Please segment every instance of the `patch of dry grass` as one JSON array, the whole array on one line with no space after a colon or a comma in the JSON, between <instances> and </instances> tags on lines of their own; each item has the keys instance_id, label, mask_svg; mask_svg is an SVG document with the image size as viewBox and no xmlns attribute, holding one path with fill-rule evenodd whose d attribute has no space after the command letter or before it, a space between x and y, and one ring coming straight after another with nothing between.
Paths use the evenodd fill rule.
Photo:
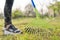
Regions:
<instances>
[{"instance_id":1,"label":"patch of dry grass","mask_svg":"<svg viewBox=\"0 0 60 40\"><path fill-rule=\"evenodd\" d=\"M2 31L3 23L4 22L3 19L0 19L0 40L60 40L60 19L59 18L53 19L55 20L50 19L46 20L47 19L42 19L28 18L22 18L24 19L20 18L18 19L13 19L13 21L12 21L14 25L23 31L23 34L9 35L4 36Z\"/></svg>"}]
</instances>

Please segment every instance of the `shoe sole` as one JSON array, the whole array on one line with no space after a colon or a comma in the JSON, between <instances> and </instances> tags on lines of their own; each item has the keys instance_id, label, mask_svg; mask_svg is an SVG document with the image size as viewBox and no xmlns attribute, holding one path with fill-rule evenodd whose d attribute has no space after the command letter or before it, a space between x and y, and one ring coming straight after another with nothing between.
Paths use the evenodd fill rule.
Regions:
<instances>
[{"instance_id":1,"label":"shoe sole","mask_svg":"<svg viewBox=\"0 0 60 40\"><path fill-rule=\"evenodd\" d=\"M17 33L10 32L5 30L3 30L3 35L12 35L21 34L21 32Z\"/></svg>"},{"instance_id":2,"label":"shoe sole","mask_svg":"<svg viewBox=\"0 0 60 40\"><path fill-rule=\"evenodd\" d=\"M4 27L3 29L2 32L3 30L3 35L12 35L19 34L23 34L23 32L22 31L18 33L15 33L7 31Z\"/></svg>"},{"instance_id":3,"label":"shoe sole","mask_svg":"<svg viewBox=\"0 0 60 40\"><path fill-rule=\"evenodd\" d=\"M14 33L4 30L3 29L3 34L6 35L13 35Z\"/></svg>"}]
</instances>

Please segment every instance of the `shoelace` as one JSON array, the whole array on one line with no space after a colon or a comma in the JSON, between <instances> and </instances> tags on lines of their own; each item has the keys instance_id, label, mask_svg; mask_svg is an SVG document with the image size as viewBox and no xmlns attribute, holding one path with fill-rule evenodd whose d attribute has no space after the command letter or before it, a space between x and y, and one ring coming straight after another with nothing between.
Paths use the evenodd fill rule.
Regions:
<instances>
[{"instance_id":1,"label":"shoelace","mask_svg":"<svg viewBox=\"0 0 60 40\"><path fill-rule=\"evenodd\" d=\"M11 26L14 31L18 29L13 25L11 25Z\"/></svg>"},{"instance_id":2,"label":"shoelace","mask_svg":"<svg viewBox=\"0 0 60 40\"><path fill-rule=\"evenodd\" d=\"M10 24L7 30L12 29L14 31L18 29L15 27L15 26L11 24L11 26Z\"/></svg>"}]
</instances>

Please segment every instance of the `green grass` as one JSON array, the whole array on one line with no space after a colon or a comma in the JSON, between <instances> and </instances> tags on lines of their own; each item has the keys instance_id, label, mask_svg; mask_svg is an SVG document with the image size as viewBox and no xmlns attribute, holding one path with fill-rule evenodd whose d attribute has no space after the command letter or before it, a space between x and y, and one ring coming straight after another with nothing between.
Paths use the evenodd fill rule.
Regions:
<instances>
[{"instance_id":1,"label":"green grass","mask_svg":"<svg viewBox=\"0 0 60 40\"><path fill-rule=\"evenodd\" d=\"M4 24L4 20L2 19L0 19L0 40L60 40L60 18L58 17L54 18L56 19L51 18L53 19L49 19L45 18L44 19L38 18L40 19L32 18L23 18L13 19L12 21L15 26L23 31L23 34L21 34L9 35L3 36L3 34L2 29Z\"/></svg>"}]
</instances>

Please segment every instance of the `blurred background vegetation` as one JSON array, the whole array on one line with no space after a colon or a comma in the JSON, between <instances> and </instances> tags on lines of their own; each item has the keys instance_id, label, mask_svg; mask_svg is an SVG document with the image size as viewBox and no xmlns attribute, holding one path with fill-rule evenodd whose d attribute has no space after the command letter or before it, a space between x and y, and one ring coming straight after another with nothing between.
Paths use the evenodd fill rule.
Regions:
<instances>
[{"instance_id":1,"label":"blurred background vegetation","mask_svg":"<svg viewBox=\"0 0 60 40\"><path fill-rule=\"evenodd\" d=\"M23 31L23 34L14 35L14 36L11 35L3 36L3 32L1 31L4 24L4 19L3 21L4 16L1 12L0 15L0 40L60 40L60 2L56 0L55 1L55 3L54 4L50 3L50 6L46 6L48 7L48 13L47 11L44 15L43 13L43 9L40 10L42 11L38 11L37 14L39 13L39 17L40 18L36 19L36 13L34 9L30 3L27 5L26 4L25 11L21 11L20 9L13 10L12 13L12 20L13 24ZM37 11L37 10L36 9L36 11Z\"/></svg>"},{"instance_id":2,"label":"blurred background vegetation","mask_svg":"<svg viewBox=\"0 0 60 40\"><path fill-rule=\"evenodd\" d=\"M41 19L43 15L44 19L46 17L50 18L48 17L55 17L60 16L60 2L55 0L55 3L54 4L50 3L50 6L47 6L48 10L49 11L43 14L43 10L42 8L40 13L40 11L38 11ZM29 3L27 6L26 4L25 11L21 11L21 10L17 8L17 9L12 11L12 18L17 18L21 17L19 18L24 17L36 17L36 14L34 9L32 5ZM1 12L0 14L0 18L3 18L3 14ZM38 13L37 12L37 14L38 14Z\"/></svg>"}]
</instances>

